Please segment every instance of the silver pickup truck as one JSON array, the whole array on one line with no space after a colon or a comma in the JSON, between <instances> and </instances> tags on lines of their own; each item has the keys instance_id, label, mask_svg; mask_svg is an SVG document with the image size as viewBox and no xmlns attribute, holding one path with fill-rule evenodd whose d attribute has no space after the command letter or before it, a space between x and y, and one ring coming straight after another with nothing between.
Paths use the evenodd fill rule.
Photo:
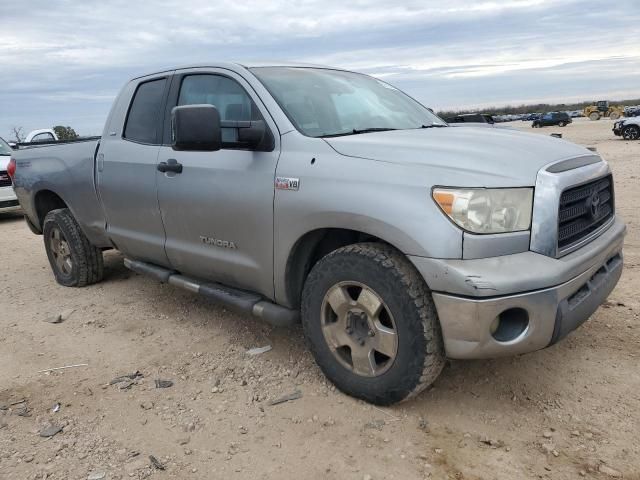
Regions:
<instances>
[{"instance_id":1,"label":"silver pickup truck","mask_svg":"<svg viewBox=\"0 0 640 480\"><path fill-rule=\"evenodd\" d=\"M61 285L83 287L103 279L103 250L119 249L128 268L282 326L301 321L310 349L323 372L342 391L376 404L389 404L412 397L436 380L447 358L472 359L527 353L553 345L586 320L608 296L621 276L624 223L614 215L614 182L608 164L592 151L559 139L509 130L450 127L421 104L382 80L338 69L301 65L258 65L219 63L157 72L129 81L115 100L101 139L30 147L15 152L11 168L15 189L31 230L42 236L55 278Z\"/></svg>"}]
</instances>

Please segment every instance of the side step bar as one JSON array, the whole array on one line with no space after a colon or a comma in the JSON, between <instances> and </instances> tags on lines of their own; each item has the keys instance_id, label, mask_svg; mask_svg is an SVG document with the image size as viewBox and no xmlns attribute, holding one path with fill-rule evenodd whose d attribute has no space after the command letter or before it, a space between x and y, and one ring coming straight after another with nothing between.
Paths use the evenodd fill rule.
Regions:
<instances>
[{"instance_id":1,"label":"side step bar","mask_svg":"<svg viewBox=\"0 0 640 480\"><path fill-rule=\"evenodd\" d=\"M167 283L207 297L236 311L251 314L266 321L272 325L280 327L292 325L299 322L299 311L290 309L276 304L255 293L233 288L217 283L203 283L198 280L182 275L175 271L148 263L124 258L124 265L129 269L135 272L153 277L163 283Z\"/></svg>"}]
</instances>

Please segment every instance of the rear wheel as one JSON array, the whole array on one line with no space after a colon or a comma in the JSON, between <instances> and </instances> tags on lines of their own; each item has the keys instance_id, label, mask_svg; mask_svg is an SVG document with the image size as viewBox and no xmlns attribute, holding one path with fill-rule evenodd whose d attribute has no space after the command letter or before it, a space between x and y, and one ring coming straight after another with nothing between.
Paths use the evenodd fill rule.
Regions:
<instances>
[{"instance_id":1,"label":"rear wheel","mask_svg":"<svg viewBox=\"0 0 640 480\"><path fill-rule=\"evenodd\" d=\"M620 118L620 114L617 112L612 112L609 116L610 119L614 120L618 120Z\"/></svg>"},{"instance_id":2,"label":"rear wheel","mask_svg":"<svg viewBox=\"0 0 640 480\"><path fill-rule=\"evenodd\" d=\"M101 281L103 276L103 260L102 251L90 243L69 210L65 208L51 211L46 215L43 225L43 234L46 252L52 269L57 282L64 286L75 287L81 287Z\"/></svg>"},{"instance_id":3,"label":"rear wheel","mask_svg":"<svg viewBox=\"0 0 640 480\"><path fill-rule=\"evenodd\" d=\"M404 256L390 247L371 243L363 243L340 248L323 258L314 266L305 283L302 298L302 317L305 334L316 361L326 376L343 392L376 404L386 405L411 398L436 380L444 365L444 349L437 314L429 290L421 276Z\"/></svg>"},{"instance_id":4,"label":"rear wheel","mask_svg":"<svg viewBox=\"0 0 640 480\"><path fill-rule=\"evenodd\" d=\"M558 123L559 128L560 127L564 127L566 126L566 122L561 121L561 122Z\"/></svg>"},{"instance_id":5,"label":"rear wheel","mask_svg":"<svg viewBox=\"0 0 640 480\"><path fill-rule=\"evenodd\" d=\"M630 125L623 128L622 133L623 138L627 140L638 140L640 137L640 127L634 125Z\"/></svg>"},{"instance_id":6,"label":"rear wheel","mask_svg":"<svg viewBox=\"0 0 640 480\"><path fill-rule=\"evenodd\" d=\"M591 121L595 121L600 119L600 114L597 112L593 112L589 114L589 118Z\"/></svg>"}]
</instances>

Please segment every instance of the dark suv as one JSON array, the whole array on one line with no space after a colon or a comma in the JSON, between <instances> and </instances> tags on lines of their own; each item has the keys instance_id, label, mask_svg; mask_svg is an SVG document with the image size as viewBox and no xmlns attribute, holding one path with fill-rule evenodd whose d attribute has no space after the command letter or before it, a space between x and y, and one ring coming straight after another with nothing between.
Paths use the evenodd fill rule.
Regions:
<instances>
[{"instance_id":1,"label":"dark suv","mask_svg":"<svg viewBox=\"0 0 640 480\"><path fill-rule=\"evenodd\" d=\"M476 113L472 113L468 114L464 114L456 115L452 117L446 117L444 118L447 123L484 123L491 124L495 123L495 122L492 116L488 114Z\"/></svg>"},{"instance_id":2,"label":"dark suv","mask_svg":"<svg viewBox=\"0 0 640 480\"><path fill-rule=\"evenodd\" d=\"M558 126L563 127L572 122L571 117L565 112L549 112L544 114L539 118L533 121L532 126L533 128L547 126Z\"/></svg>"}]
</instances>

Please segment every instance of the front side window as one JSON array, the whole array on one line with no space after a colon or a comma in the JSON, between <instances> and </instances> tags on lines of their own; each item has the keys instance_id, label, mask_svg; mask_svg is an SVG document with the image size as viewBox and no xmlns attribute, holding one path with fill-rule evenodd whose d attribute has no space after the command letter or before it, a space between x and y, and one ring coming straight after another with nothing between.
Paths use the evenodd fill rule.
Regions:
<instances>
[{"instance_id":1,"label":"front side window","mask_svg":"<svg viewBox=\"0 0 640 480\"><path fill-rule=\"evenodd\" d=\"M238 127L234 122L260 121L262 118L256 106L243 87L234 80L224 76L208 74L197 74L184 77L181 86L177 106L201 104L209 104L216 107L220 115L223 144L232 144L238 141Z\"/></svg>"},{"instance_id":2,"label":"front side window","mask_svg":"<svg viewBox=\"0 0 640 480\"><path fill-rule=\"evenodd\" d=\"M366 75L349 72L318 68L274 67L257 67L250 70L259 79L275 99L298 130L307 136L318 137L353 134L376 130L412 129L435 126L447 126L444 122L422 105L391 85Z\"/></svg>"},{"instance_id":3,"label":"front side window","mask_svg":"<svg viewBox=\"0 0 640 480\"><path fill-rule=\"evenodd\" d=\"M130 107L125 127L124 137L130 140L142 143L151 144L157 144L157 136L164 91L165 89L166 79L162 78L140 84L137 89Z\"/></svg>"}]
</instances>

